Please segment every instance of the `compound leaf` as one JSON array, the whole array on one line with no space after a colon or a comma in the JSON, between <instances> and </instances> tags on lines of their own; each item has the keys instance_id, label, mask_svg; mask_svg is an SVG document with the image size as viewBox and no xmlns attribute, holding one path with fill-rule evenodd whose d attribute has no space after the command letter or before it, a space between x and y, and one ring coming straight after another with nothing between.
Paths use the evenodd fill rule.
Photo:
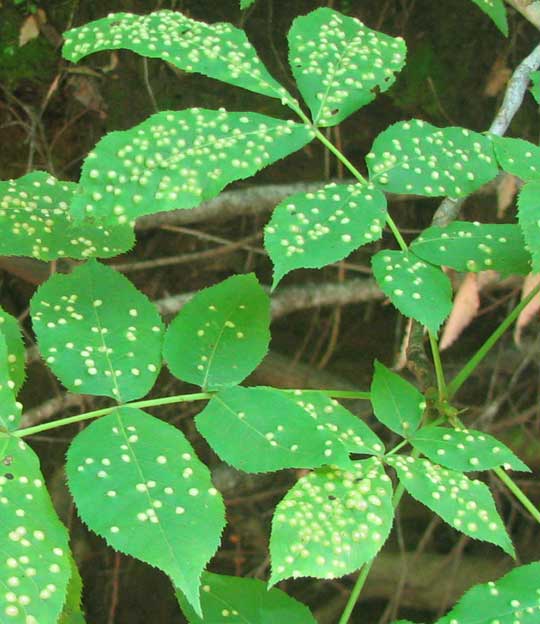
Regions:
<instances>
[{"instance_id":1,"label":"compound leaf","mask_svg":"<svg viewBox=\"0 0 540 624\"><path fill-rule=\"evenodd\" d=\"M493 142L496 156L501 168L505 171L520 178L525 181L540 179L540 147L528 141L516 138L500 137L494 135L490 137Z\"/></svg>"},{"instance_id":2,"label":"compound leaf","mask_svg":"<svg viewBox=\"0 0 540 624\"><path fill-rule=\"evenodd\" d=\"M500 466L510 469L530 472L529 468L507 447L494 437L482 432L469 429L451 429L444 427L431 426L420 429L410 440L411 444L425 455L429 459L446 467L460 472L486 470Z\"/></svg>"},{"instance_id":3,"label":"compound leaf","mask_svg":"<svg viewBox=\"0 0 540 624\"><path fill-rule=\"evenodd\" d=\"M484 13L488 15L502 33L506 36L508 36L508 24L506 11L503 0L472 0Z\"/></svg>"},{"instance_id":4,"label":"compound leaf","mask_svg":"<svg viewBox=\"0 0 540 624\"><path fill-rule=\"evenodd\" d=\"M83 226L74 224L68 209L78 186L74 183L57 180L46 172L34 171L18 179L0 182L0 255L27 256L46 261L64 258L83 259L93 257L112 257L130 249L134 243L134 233L132 227L127 224L115 224L111 226L87 223ZM102 189L94 191L96 197L101 196Z\"/></svg>"},{"instance_id":5,"label":"compound leaf","mask_svg":"<svg viewBox=\"0 0 540 624\"><path fill-rule=\"evenodd\" d=\"M436 624L453 624L457 622L461 624L492 624L496 622L503 624L535 624L538 620L538 598L540 591L540 562L535 562L513 569L499 580L477 585L467 591L450 612L438 620Z\"/></svg>"},{"instance_id":6,"label":"compound leaf","mask_svg":"<svg viewBox=\"0 0 540 624\"><path fill-rule=\"evenodd\" d=\"M137 15L129 13L115 13L66 32L63 50L64 57L75 62L88 55L102 50L127 49L146 57L162 59L184 71L201 73L212 78L290 103L293 97L270 75L247 38L245 32L228 23L209 24L192 19L175 11L161 10L145 15Z\"/></svg>"},{"instance_id":7,"label":"compound leaf","mask_svg":"<svg viewBox=\"0 0 540 624\"><path fill-rule=\"evenodd\" d=\"M386 199L383 193L371 184L341 184L331 183L317 191L297 194L286 199L277 206L269 223L265 229L265 246L274 264L274 288L286 273L297 268L320 268L344 258L357 248L380 238L386 217Z\"/></svg>"},{"instance_id":8,"label":"compound leaf","mask_svg":"<svg viewBox=\"0 0 540 624\"><path fill-rule=\"evenodd\" d=\"M9 377L12 381L14 385L12 389L15 396L25 380L25 348L19 323L16 319L1 308L0 309L0 331L3 335L5 339L7 348L7 358Z\"/></svg>"},{"instance_id":9,"label":"compound leaf","mask_svg":"<svg viewBox=\"0 0 540 624\"><path fill-rule=\"evenodd\" d=\"M320 578L336 578L352 572L374 557L385 542L391 530L394 512L392 504L392 485L378 457L355 462L350 470L341 470L334 467L319 469L299 479L277 506L273 519L270 546L272 565L270 585L289 577L310 576Z\"/></svg>"},{"instance_id":10,"label":"compound leaf","mask_svg":"<svg viewBox=\"0 0 540 624\"><path fill-rule=\"evenodd\" d=\"M112 132L103 137L85 160L80 179L81 193L75 196L70 209L76 219L90 218L123 224L133 221L140 216L166 210L191 208L217 195L230 182L250 177L264 167L298 150L313 139L313 131L305 125L282 120L251 112L246 113L192 108L181 111L164 111L153 115L130 130Z\"/></svg>"},{"instance_id":11,"label":"compound leaf","mask_svg":"<svg viewBox=\"0 0 540 624\"><path fill-rule=\"evenodd\" d=\"M452 287L449 279L439 268L425 262L411 252L383 250L372 256L372 267L375 278L382 291L388 296L393 304L401 313L418 321L435 333L451 311L452 305Z\"/></svg>"},{"instance_id":12,"label":"compound leaf","mask_svg":"<svg viewBox=\"0 0 540 624\"><path fill-rule=\"evenodd\" d=\"M0 440L0 523L2 527L0 542L2 571L0 576L3 588L0 601L0 621L21 624L57 622L62 610L71 573L71 558L69 553L68 532L55 513L40 470L39 461L33 450L20 439L2 434Z\"/></svg>"},{"instance_id":13,"label":"compound leaf","mask_svg":"<svg viewBox=\"0 0 540 624\"><path fill-rule=\"evenodd\" d=\"M111 268L93 260L77 267L69 274L55 274L36 291L31 302L31 315L40 350L49 366L67 388L72 392L110 396L123 402L144 396L153 385L158 374L161 363L163 324L155 307L128 279Z\"/></svg>"},{"instance_id":14,"label":"compound leaf","mask_svg":"<svg viewBox=\"0 0 540 624\"><path fill-rule=\"evenodd\" d=\"M288 35L289 47L289 62L299 90L310 109L314 124L320 126L334 126L362 107L375 99L377 93L387 91L395 80L395 73L399 72L405 64L406 46L402 38L395 38L368 28L356 18L346 16L329 8L319 8L307 15L298 17L294 20Z\"/></svg>"},{"instance_id":15,"label":"compound leaf","mask_svg":"<svg viewBox=\"0 0 540 624\"><path fill-rule=\"evenodd\" d=\"M270 300L253 274L233 276L212 287L202 290L184 306L168 328L164 339L164 357L173 375L184 381L199 385L205 389L215 389L238 384L254 370L266 354L270 338Z\"/></svg>"},{"instance_id":16,"label":"compound leaf","mask_svg":"<svg viewBox=\"0 0 540 624\"><path fill-rule=\"evenodd\" d=\"M441 196L446 195L455 198L468 195L498 175L498 169L491 140L480 134L461 127L438 128L424 121L414 119L394 124L378 135L373 144L371 152L366 156L371 181L382 187L387 192L414 194L425 196Z\"/></svg>"},{"instance_id":17,"label":"compound leaf","mask_svg":"<svg viewBox=\"0 0 540 624\"><path fill-rule=\"evenodd\" d=\"M312 468L325 464L350 465L347 451L336 435L322 424L307 411L296 403L293 395L272 388L256 387L238 387L227 388L217 393L195 420L197 428L216 452L224 461L238 469L247 472L265 472L288 468Z\"/></svg>"},{"instance_id":18,"label":"compound leaf","mask_svg":"<svg viewBox=\"0 0 540 624\"><path fill-rule=\"evenodd\" d=\"M380 422L393 431L404 437L410 437L419 426L426 406L424 396L411 384L376 360L375 369L370 391L371 401L375 415Z\"/></svg>"},{"instance_id":19,"label":"compound leaf","mask_svg":"<svg viewBox=\"0 0 540 624\"><path fill-rule=\"evenodd\" d=\"M531 270L531 257L525 248L525 243L520 227L516 224L481 224L477 222L454 221L445 227L431 227L423 231L420 236L411 243L411 250L419 257L433 264L447 266L460 271L477 272L491 269L506 274L513 273L527 275Z\"/></svg>"},{"instance_id":20,"label":"compound leaf","mask_svg":"<svg viewBox=\"0 0 540 624\"><path fill-rule=\"evenodd\" d=\"M252 578L241 578L204 572L201 581L202 590L201 594L202 618L195 613L181 592L177 592L177 597L189 624L220 624L225 621L229 624L274 624L286 613L286 624L317 624L309 609L304 605L284 592L276 588L268 589L263 581Z\"/></svg>"},{"instance_id":21,"label":"compound leaf","mask_svg":"<svg viewBox=\"0 0 540 624\"><path fill-rule=\"evenodd\" d=\"M378 455L384 452L384 444L365 422L342 406L339 402L331 398L322 392L314 391L304 391L296 390L293 394L295 402L309 413L314 419L323 424L326 429L334 433L349 453Z\"/></svg>"},{"instance_id":22,"label":"compound leaf","mask_svg":"<svg viewBox=\"0 0 540 624\"><path fill-rule=\"evenodd\" d=\"M532 256L532 266L533 272L540 272L540 179L525 183L518 197L518 220L523 232L527 247Z\"/></svg>"},{"instance_id":23,"label":"compound leaf","mask_svg":"<svg viewBox=\"0 0 540 624\"><path fill-rule=\"evenodd\" d=\"M15 390L15 384L10 375L10 371L8 361L8 349L6 341L2 333L0 331L0 431L7 431L16 429L19 425L21 416L21 404L16 401L14 392Z\"/></svg>"},{"instance_id":24,"label":"compound leaf","mask_svg":"<svg viewBox=\"0 0 540 624\"><path fill-rule=\"evenodd\" d=\"M212 485L208 468L198 459L188 441L178 429L137 409L121 408L93 422L75 437L68 451L66 468L69 487L83 521L114 548L163 570L184 593L192 606L200 614L199 584L201 572L218 547L222 530L225 524L223 503L220 495Z\"/></svg>"},{"instance_id":25,"label":"compound leaf","mask_svg":"<svg viewBox=\"0 0 540 624\"><path fill-rule=\"evenodd\" d=\"M411 496L426 506L457 530L475 539L482 540L498 545L507 553L514 557L513 546L495 506L490 490L483 482L470 479L460 472L449 470L426 459L420 459L399 455L385 456L385 461L396 469L400 481Z\"/></svg>"}]
</instances>

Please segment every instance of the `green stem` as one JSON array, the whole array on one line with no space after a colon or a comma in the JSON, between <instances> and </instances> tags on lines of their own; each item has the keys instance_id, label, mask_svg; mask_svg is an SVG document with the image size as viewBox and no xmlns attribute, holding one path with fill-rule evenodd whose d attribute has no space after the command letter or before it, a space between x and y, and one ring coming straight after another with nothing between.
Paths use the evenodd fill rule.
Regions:
<instances>
[{"instance_id":1,"label":"green stem","mask_svg":"<svg viewBox=\"0 0 540 624\"><path fill-rule=\"evenodd\" d=\"M540 283L524 298L521 301L503 321L498 327L488 338L480 348L470 359L456 376L448 385L448 398L451 398L468 378L499 339L518 317L521 312L528 304L540 291Z\"/></svg>"},{"instance_id":2,"label":"green stem","mask_svg":"<svg viewBox=\"0 0 540 624\"><path fill-rule=\"evenodd\" d=\"M435 368L438 390L439 401L444 402L447 397L447 389L439 350L437 337L430 330L429 337L433 360Z\"/></svg>"},{"instance_id":3,"label":"green stem","mask_svg":"<svg viewBox=\"0 0 540 624\"><path fill-rule=\"evenodd\" d=\"M367 184L366 180L354 165L347 159L345 155L332 144L317 127L313 125L310 119L301 111L296 111L303 121L311 127L315 133L316 136L327 148L349 171L361 184ZM408 247L397 226L389 214L387 212L386 217L386 222L389 228L392 232L398 244L402 251L406 252L408 251Z\"/></svg>"},{"instance_id":4,"label":"green stem","mask_svg":"<svg viewBox=\"0 0 540 624\"><path fill-rule=\"evenodd\" d=\"M522 504L535 520L540 524L540 511L536 508L532 502L521 489L503 469L499 467L492 470L497 476L507 487L512 493Z\"/></svg>"}]
</instances>

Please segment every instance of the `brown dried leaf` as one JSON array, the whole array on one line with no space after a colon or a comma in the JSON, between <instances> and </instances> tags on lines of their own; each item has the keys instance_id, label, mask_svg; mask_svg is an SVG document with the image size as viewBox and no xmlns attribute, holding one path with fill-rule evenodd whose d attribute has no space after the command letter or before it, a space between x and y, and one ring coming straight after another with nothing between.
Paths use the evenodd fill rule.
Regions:
<instances>
[{"instance_id":1,"label":"brown dried leaf","mask_svg":"<svg viewBox=\"0 0 540 624\"><path fill-rule=\"evenodd\" d=\"M514 340L517 345L520 345L522 331L540 312L540 295L536 295L533 299L521 312L517 320L514 332ZM522 288L521 299L525 298L540 282L540 274L530 274L526 276Z\"/></svg>"},{"instance_id":2,"label":"brown dried leaf","mask_svg":"<svg viewBox=\"0 0 540 624\"><path fill-rule=\"evenodd\" d=\"M484 96L489 97L495 97L503 90L512 73L511 69L507 66L506 59L502 56L498 56L490 69L484 90Z\"/></svg>"},{"instance_id":3,"label":"brown dried leaf","mask_svg":"<svg viewBox=\"0 0 540 624\"><path fill-rule=\"evenodd\" d=\"M510 205L511 205L518 190L518 186L516 177L510 174L505 173L501 175L497 185L497 217L502 218Z\"/></svg>"},{"instance_id":4,"label":"brown dried leaf","mask_svg":"<svg viewBox=\"0 0 540 624\"><path fill-rule=\"evenodd\" d=\"M444 350L454 343L463 331L472 321L476 316L478 312L480 304L478 277L476 273L467 273L455 296L452 310L448 319L445 325L439 346L440 350Z\"/></svg>"},{"instance_id":5,"label":"brown dried leaf","mask_svg":"<svg viewBox=\"0 0 540 624\"><path fill-rule=\"evenodd\" d=\"M19 48L25 45L32 40L38 37L40 32L38 20L35 15L30 15L26 17L21 26L19 33Z\"/></svg>"}]
</instances>

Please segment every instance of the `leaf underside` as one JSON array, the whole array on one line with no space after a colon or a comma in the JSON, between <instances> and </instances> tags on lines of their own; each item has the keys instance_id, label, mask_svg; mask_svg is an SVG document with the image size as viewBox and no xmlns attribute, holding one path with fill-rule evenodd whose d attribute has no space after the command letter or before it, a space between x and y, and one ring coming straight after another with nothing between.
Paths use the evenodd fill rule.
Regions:
<instances>
[{"instance_id":1,"label":"leaf underside","mask_svg":"<svg viewBox=\"0 0 540 624\"><path fill-rule=\"evenodd\" d=\"M223 501L212 484L209 470L196 456L188 441L178 429L137 409L121 408L93 422L74 439L68 451L66 468L69 487L83 521L114 548L148 563L164 571L185 594L191 605L200 613L199 587L201 572L218 547L225 522Z\"/></svg>"}]
</instances>

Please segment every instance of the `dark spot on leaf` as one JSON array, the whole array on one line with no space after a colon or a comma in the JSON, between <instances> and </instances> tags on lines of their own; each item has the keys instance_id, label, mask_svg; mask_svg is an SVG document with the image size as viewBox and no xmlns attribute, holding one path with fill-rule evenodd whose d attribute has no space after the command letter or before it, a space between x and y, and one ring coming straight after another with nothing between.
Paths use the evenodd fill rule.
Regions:
<instances>
[{"instance_id":1,"label":"dark spot on leaf","mask_svg":"<svg viewBox=\"0 0 540 624\"><path fill-rule=\"evenodd\" d=\"M338 114L339 113L339 109L335 108L337 109L332 109L330 112L331 115L334 116Z\"/></svg>"},{"instance_id":2,"label":"dark spot on leaf","mask_svg":"<svg viewBox=\"0 0 540 624\"><path fill-rule=\"evenodd\" d=\"M332 501L336 500L336 497L333 495L328 495L328 499Z\"/></svg>"},{"instance_id":3,"label":"dark spot on leaf","mask_svg":"<svg viewBox=\"0 0 540 624\"><path fill-rule=\"evenodd\" d=\"M13 480L14 479L14 475L11 473L5 473L5 478L9 480Z\"/></svg>"}]
</instances>

